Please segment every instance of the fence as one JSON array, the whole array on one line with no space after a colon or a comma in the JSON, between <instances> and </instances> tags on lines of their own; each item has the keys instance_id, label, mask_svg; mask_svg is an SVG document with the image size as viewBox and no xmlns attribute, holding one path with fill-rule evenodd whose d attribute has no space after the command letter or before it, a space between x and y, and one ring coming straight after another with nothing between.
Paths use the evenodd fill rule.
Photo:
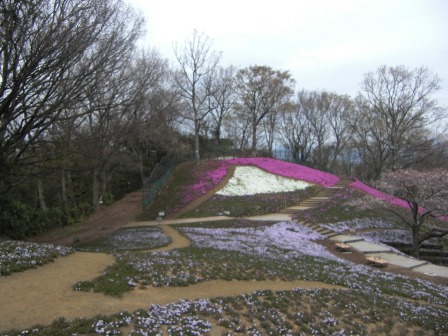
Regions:
<instances>
[{"instance_id":1,"label":"fence","mask_svg":"<svg viewBox=\"0 0 448 336\"><path fill-rule=\"evenodd\" d=\"M180 147L171 151L155 166L150 175L143 183L142 190L143 195L142 200L143 209L146 209L151 202L156 198L157 194L164 186L170 177L175 166L181 161L185 161L194 160L193 151L189 148L184 148ZM211 160L230 159L240 157L247 157L251 156L249 151L244 151L223 147L225 148L206 148L201 154L201 160ZM291 161L291 157L287 155L290 153L285 150L274 150L273 157L289 161ZM262 151L259 156L264 156Z\"/></svg>"},{"instance_id":2,"label":"fence","mask_svg":"<svg viewBox=\"0 0 448 336\"><path fill-rule=\"evenodd\" d=\"M154 168L151 173L149 177L144 181L142 189L143 196L142 199L142 205L144 210L155 198L157 194L161 188L165 185L171 175L173 170L179 161L179 155L174 151L170 151Z\"/></svg>"}]
</instances>

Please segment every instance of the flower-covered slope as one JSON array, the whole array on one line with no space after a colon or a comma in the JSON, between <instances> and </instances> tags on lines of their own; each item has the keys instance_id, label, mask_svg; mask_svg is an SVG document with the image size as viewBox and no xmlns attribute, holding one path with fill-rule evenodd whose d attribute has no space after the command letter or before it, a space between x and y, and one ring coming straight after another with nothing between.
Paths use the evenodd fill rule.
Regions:
<instances>
[{"instance_id":1,"label":"flower-covered slope","mask_svg":"<svg viewBox=\"0 0 448 336\"><path fill-rule=\"evenodd\" d=\"M378 190L368 186L358 180L356 180L356 181L350 184L350 187L364 192L370 195L394 205L404 208L409 208L409 206L407 202L401 199L392 196L382 192Z\"/></svg>"},{"instance_id":2,"label":"flower-covered slope","mask_svg":"<svg viewBox=\"0 0 448 336\"><path fill-rule=\"evenodd\" d=\"M229 164L238 165L252 165L274 174L286 177L313 183L323 187L327 188L335 184L339 181L339 177L335 175L327 173L300 165L278 160L266 158L237 158L239 159L226 160Z\"/></svg>"},{"instance_id":3,"label":"flower-covered slope","mask_svg":"<svg viewBox=\"0 0 448 336\"><path fill-rule=\"evenodd\" d=\"M182 201L183 205L190 203L199 197L205 194L212 189L224 179L230 166L254 166L272 174L316 184L323 187L327 188L335 184L339 181L339 177L334 175L300 165L279 160L267 158L239 158L227 160L207 162L205 166L197 170L192 177L193 183L185 190Z\"/></svg>"},{"instance_id":4,"label":"flower-covered slope","mask_svg":"<svg viewBox=\"0 0 448 336\"><path fill-rule=\"evenodd\" d=\"M316 184L325 188L331 187L339 181L339 177L335 175L327 173L297 164L269 158L239 158L227 160L216 161L208 165L209 168L197 173L196 182L187 188L184 199L187 203L206 193L222 181L226 175L229 167L233 165L236 166L250 166L259 168L269 173L288 178ZM407 202L403 200L389 195L366 185L358 180L354 181L349 187L359 190L397 206L408 208ZM268 193L281 192L273 190L271 191L266 190L261 192ZM233 195L243 195L239 193ZM259 184L268 184L263 182ZM285 189L280 190L285 192Z\"/></svg>"},{"instance_id":5,"label":"flower-covered slope","mask_svg":"<svg viewBox=\"0 0 448 336\"><path fill-rule=\"evenodd\" d=\"M358 180L355 181L348 186L361 191L390 204L403 208L407 209L411 208L407 201L388 194L382 192L374 188L368 186ZM448 222L448 216L441 215L436 217L438 219L443 221ZM425 208L421 207L419 209L419 213L422 213L426 211Z\"/></svg>"},{"instance_id":6,"label":"flower-covered slope","mask_svg":"<svg viewBox=\"0 0 448 336\"><path fill-rule=\"evenodd\" d=\"M226 196L239 196L274 193L295 191L304 189L311 186L311 184L268 173L258 168L251 166L238 166L235 170L234 174L225 187L215 194Z\"/></svg>"}]
</instances>

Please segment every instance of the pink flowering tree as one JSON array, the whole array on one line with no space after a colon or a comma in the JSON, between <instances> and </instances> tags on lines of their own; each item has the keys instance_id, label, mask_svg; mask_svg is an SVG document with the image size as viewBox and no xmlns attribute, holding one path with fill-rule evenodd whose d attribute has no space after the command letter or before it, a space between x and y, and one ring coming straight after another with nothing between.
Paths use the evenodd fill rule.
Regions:
<instances>
[{"instance_id":1,"label":"pink flowering tree","mask_svg":"<svg viewBox=\"0 0 448 336\"><path fill-rule=\"evenodd\" d=\"M424 171L420 171L409 169L403 169L384 173L377 183L377 187L389 195L393 195L388 199L383 197L377 198L386 209L397 217L400 221L410 227L412 234L412 253L415 257L419 257L420 245L425 241L431 238L440 238L448 235L448 223L439 225L429 224L427 220L430 217L439 219L442 222L448 222L448 169L438 169ZM410 210L405 212L400 211L400 207ZM374 206L375 202L369 201L370 207Z\"/></svg>"}]
</instances>

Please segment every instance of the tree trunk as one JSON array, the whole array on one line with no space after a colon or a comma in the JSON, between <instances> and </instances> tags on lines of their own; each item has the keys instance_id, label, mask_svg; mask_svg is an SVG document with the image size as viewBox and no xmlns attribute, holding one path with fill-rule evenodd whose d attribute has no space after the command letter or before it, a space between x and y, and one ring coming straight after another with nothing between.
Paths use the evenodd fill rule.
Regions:
<instances>
[{"instance_id":1,"label":"tree trunk","mask_svg":"<svg viewBox=\"0 0 448 336\"><path fill-rule=\"evenodd\" d=\"M419 234L419 230L418 228L414 226L412 229L412 246L411 255L415 257L415 258L419 258L420 248Z\"/></svg>"},{"instance_id":2,"label":"tree trunk","mask_svg":"<svg viewBox=\"0 0 448 336\"><path fill-rule=\"evenodd\" d=\"M194 145L194 149L195 153L194 154L195 162L198 163L200 162L199 143L199 122L197 118L195 118L195 134Z\"/></svg>"},{"instance_id":3,"label":"tree trunk","mask_svg":"<svg viewBox=\"0 0 448 336\"><path fill-rule=\"evenodd\" d=\"M420 246L420 229L421 225L420 225L418 213L419 211L419 207L418 203L414 202L413 201L410 205L412 216L412 255L417 258L419 258Z\"/></svg>"},{"instance_id":4,"label":"tree trunk","mask_svg":"<svg viewBox=\"0 0 448 336\"><path fill-rule=\"evenodd\" d=\"M255 157L257 153L256 149L257 145L257 136L256 131L257 127L256 124L253 124L252 135L252 139L251 154L254 158Z\"/></svg>"},{"instance_id":5,"label":"tree trunk","mask_svg":"<svg viewBox=\"0 0 448 336\"><path fill-rule=\"evenodd\" d=\"M37 184L39 203L42 211L47 212L48 210L48 208L46 204L44 195L43 184L42 180L39 176L37 179Z\"/></svg>"},{"instance_id":6,"label":"tree trunk","mask_svg":"<svg viewBox=\"0 0 448 336\"><path fill-rule=\"evenodd\" d=\"M103 196L106 195L107 195L107 190L110 179L111 181L112 173L110 173L110 177L107 176L106 170L103 170L102 174L101 175L101 193L100 200L103 200Z\"/></svg>"},{"instance_id":7,"label":"tree trunk","mask_svg":"<svg viewBox=\"0 0 448 336\"><path fill-rule=\"evenodd\" d=\"M63 207L65 212L67 213L68 211L68 202L67 189L66 182L65 171L63 168L61 171L61 188Z\"/></svg>"},{"instance_id":8,"label":"tree trunk","mask_svg":"<svg viewBox=\"0 0 448 336\"><path fill-rule=\"evenodd\" d=\"M74 193L72 179L70 171L67 171L66 173L67 191L67 195L73 206L76 206L76 201Z\"/></svg>"},{"instance_id":9,"label":"tree trunk","mask_svg":"<svg viewBox=\"0 0 448 336\"><path fill-rule=\"evenodd\" d=\"M416 258L419 258L420 256L420 243L418 242L413 241L412 246L411 255Z\"/></svg>"},{"instance_id":10,"label":"tree trunk","mask_svg":"<svg viewBox=\"0 0 448 336\"><path fill-rule=\"evenodd\" d=\"M217 124L215 132L215 139L218 145L219 143L220 145L221 139L221 128L222 120L223 119L219 118Z\"/></svg>"},{"instance_id":11,"label":"tree trunk","mask_svg":"<svg viewBox=\"0 0 448 336\"><path fill-rule=\"evenodd\" d=\"M145 178L144 162L143 157L143 153L141 150L140 155L139 169L141 185L142 187L144 186Z\"/></svg>"},{"instance_id":12,"label":"tree trunk","mask_svg":"<svg viewBox=\"0 0 448 336\"><path fill-rule=\"evenodd\" d=\"M97 168L94 168L92 172L92 179L93 177L92 186L92 205L95 213L99 211L100 201L99 190L100 186L99 177L99 172Z\"/></svg>"}]
</instances>

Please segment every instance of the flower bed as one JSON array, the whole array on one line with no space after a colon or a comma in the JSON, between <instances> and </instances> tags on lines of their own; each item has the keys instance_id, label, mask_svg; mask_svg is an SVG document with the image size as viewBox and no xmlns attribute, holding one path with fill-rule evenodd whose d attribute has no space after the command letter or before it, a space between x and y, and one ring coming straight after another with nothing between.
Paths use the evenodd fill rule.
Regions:
<instances>
[{"instance_id":1,"label":"flower bed","mask_svg":"<svg viewBox=\"0 0 448 336\"><path fill-rule=\"evenodd\" d=\"M228 163L235 165L253 165L271 173L289 178L291 178L313 183L327 188L335 184L339 181L339 177L334 175L300 165L275 159L265 158L240 158L238 159L227 160Z\"/></svg>"},{"instance_id":2,"label":"flower bed","mask_svg":"<svg viewBox=\"0 0 448 336\"><path fill-rule=\"evenodd\" d=\"M33 329L8 333L9 336L37 335L124 335L124 329L129 330L126 335L140 336L157 335L213 335L217 334L234 335L344 335L373 335L396 334L395 330L404 335L445 335L448 331L448 313L443 309L430 305L407 301L397 297L384 296L379 293L356 290L295 289L290 291L261 290L232 297L219 297L211 299L185 300L164 305L153 304L148 308L131 313L123 312L109 317L101 316L89 319L76 319L70 322L61 318L48 327L38 326Z\"/></svg>"},{"instance_id":3,"label":"flower bed","mask_svg":"<svg viewBox=\"0 0 448 336\"><path fill-rule=\"evenodd\" d=\"M228 164L227 161L213 161L200 164L195 167L196 169L192 171L191 179L193 183L187 186L182 198L182 204L186 205L190 203L199 197L205 194L212 189L218 184L220 183L227 173Z\"/></svg>"},{"instance_id":4,"label":"flower bed","mask_svg":"<svg viewBox=\"0 0 448 336\"><path fill-rule=\"evenodd\" d=\"M51 262L57 257L67 255L73 252L73 249L67 247L57 246L50 244L42 244L27 242L7 240L4 241L0 241L0 275L7 275L13 272L18 272Z\"/></svg>"},{"instance_id":5,"label":"flower bed","mask_svg":"<svg viewBox=\"0 0 448 336\"><path fill-rule=\"evenodd\" d=\"M419 330L422 334L429 331L435 335L442 335L448 331L448 313L434 304L420 304L419 300L445 305L448 295L443 286L386 272L350 262L336 257L314 241L324 237L300 224L290 223L267 224L244 221L224 221L220 223L191 223L177 226L194 242L192 247L166 252L122 252L117 254L119 266L128 268L128 273L122 273L126 283L143 288L147 286L183 286L213 279L238 280L260 280L269 279L321 281L346 286L351 290L335 290L303 289L275 292L269 290L236 296L180 302L166 305L153 305L146 309L141 309L133 313L121 313L115 316L68 322L61 321L53 326L36 328L35 335L47 335L53 327L53 334L74 334L83 330L82 334L119 334L120 328L127 326L132 329L132 335L156 335L168 331L172 334L189 333L199 335L213 334L215 326L220 326L219 333L256 335L265 334L294 334L298 327L305 334L323 334L328 335L392 333L392 329L399 328L402 333ZM118 281L119 268L113 268L104 273L104 281L108 283ZM372 328L379 321L388 319L392 313L394 318L385 325ZM27 334L18 332L7 335L22 335Z\"/></svg>"},{"instance_id":6,"label":"flower bed","mask_svg":"<svg viewBox=\"0 0 448 336\"><path fill-rule=\"evenodd\" d=\"M404 208L409 208L409 206L407 202L401 199L392 196L382 192L378 190L368 186L358 180L350 184L350 188L351 187L364 192L379 199L387 202L393 205L395 205Z\"/></svg>"},{"instance_id":7,"label":"flower bed","mask_svg":"<svg viewBox=\"0 0 448 336\"><path fill-rule=\"evenodd\" d=\"M195 218L220 215L226 214L233 217L254 216L275 213L285 208L299 204L304 200L317 194L321 187L315 186L293 192L280 192L273 194L259 194L240 196L229 196L215 195L203 203L193 210L182 215L181 218Z\"/></svg>"},{"instance_id":8,"label":"flower bed","mask_svg":"<svg viewBox=\"0 0 448 336\"><path fill-rule=\"evenodd\" d=\"M410 230L382 230L380 231L369 231L360 233L359 235L369 241L380 243L397 243L412 244L412 234Z\"/></svg>"},{"instance_id":9,"label":"flower bed","mask_svg":"<svg viewBox=\"0 0 448 336\"><path fill-rule=\"evenodd\" d=\"M397 224L393 222L388 222L381 219L359 218L348 221L344 221L333 223L318 224L321 227L326 228L339 233L342 233L351 229L353 230L376 229L390 229L397 228Z\"/></svg>"},{"instance_id":10,"label":"flower bed","mask_svg":"<svg viewBox=\"0 0 448 336\"><path fill-rule=\"evenodd\" d=\"M135 228L129 228L116 231L100 239L79 246L83 250L99 252L100 251L111 251L136 250L151 249L167 245L171 242L171 239L163 233L159 227L139 227Z\"/></svg>"},{"instance_id":11,"label":"flower bed","mask_svg":"<svg viewBox=\"0 0 448 336\"><path fill-rule=\"evenodd\" d=\"M291 179L268 173L255 167L249 166L238 166L235 170L233 177L228 181L227 185L216 193L217 195L230 196L238 196L273 193L296 191L297 190L302 190L313 185L308 183Z\"/></svg>"},{"instance_id":12,"label":"flower bed","mask_svg":"<svg viewBox=\"0 0 448 336\"><path fill-rule=\"evenodd\" d=\"M246 228L218 228L214 229L210 228L185 228L181 231L192 241L195 246L202 248L212 248L221 250L238 251L246 251L258 256L264 256L268 255L272 258L287 259L301 255L318 256L333 260L337 259L322 246L310 241L324 239L325 237L314 231L304 226L289 222L282 222L270 226L266 226Z\"/></svg>"},{"instance_id":13,"label":"flower bed","mask_svg":"<svg viewBox=\"0 0 448 336\"><path fill-rule=\"evenodd\" d=\"M245 166L255 166L269 173L291 179L300 180L304 183L313 183L323 187L329 187L340 181L337 176L314 169L296 164L274 159L262 158L242 158L235 159L207 162L197 165L191 176L192 183L186 187L182 197L182 206L190 203L199 197L205 194L219 184L226 175L230 165Z\"/></svg>"},{"instance_id":14,"label":"flower bed","mask_svg":"<svg viewBox=\"0 0 448 336\"><path fill-rule=\"evenodd\" d=\"M378 190L374 188L368 186L358 180L350 184L350 187L359 190L372 196L380 200L399 207L406 209L410 209L410 204L406 201L402 199L389 195ZM436 218L441 221L448 222L448 216L438 215L437 214ZM419 208L419 213L424 213L426 210L422 207Z\"/></svg>"}]
</instances>

